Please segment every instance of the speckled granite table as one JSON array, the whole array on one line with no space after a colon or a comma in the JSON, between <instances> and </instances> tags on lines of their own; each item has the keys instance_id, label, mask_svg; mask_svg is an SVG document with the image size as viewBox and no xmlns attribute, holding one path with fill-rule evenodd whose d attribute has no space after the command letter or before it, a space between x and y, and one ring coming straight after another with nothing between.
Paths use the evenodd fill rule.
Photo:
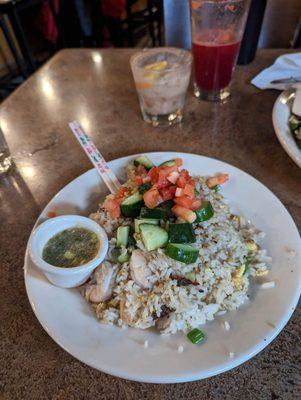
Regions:
<instances>
[{"instance_id":1,"label":"speckled granite table","mask_svg":"<svg viewBox=\"0 0 301 400\"><path fill-rule=\"evenodd\" d=\"M259 71L270 64L281 51L267 50L258 52L256 60L248 66L237 68L233 86L233 95L226 105L201 103L189 93L184 124L167 129L155 129L146 125L141 119L128 61L134 50L65 50L59 53L10 96L0 107L0 122L15 162L15 169L6 177L0 177L0 336L0 399L7 399L186 399L245 399L301 399L301 393L301 320L299 307L284 330L272 344L253 359L232 371L203 381L173 385L153 385L136 383L115 378L89 368L62 350L47 334L38 323L27 300L23 279L23 259L27 240L35 220L42 209L54 194L71 180L91 167L89 162L72 137L67 126L68 121L77 118L91 135L107 160L138 152L171 150L197 153L221 159L250 173L270 188L288 208L300 229L301 225L301 171L283 151L274 134L271 119L272 106L278 94L274 91L261 91L250 85L250 79Z\"/></svg>"}]
</instances>

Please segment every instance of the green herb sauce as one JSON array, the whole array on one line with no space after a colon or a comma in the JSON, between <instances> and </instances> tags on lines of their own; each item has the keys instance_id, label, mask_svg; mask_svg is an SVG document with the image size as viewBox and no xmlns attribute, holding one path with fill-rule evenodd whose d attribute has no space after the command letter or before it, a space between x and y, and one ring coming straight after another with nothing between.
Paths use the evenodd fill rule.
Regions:
<instances>
[{"instance_id":1,"label":"green herb sauce","mask_svg":"<svg viewBox=\"0 0 301 400\"><path fill-rule=\"evenodd\" d=\"M44 247L42 255L43 260L54 266L65 268L77 267L86 263L93 259L96 255L100 246L100 241L95 233L85 228L70 228L72 229L67 229L57 234L50 239L48 241Z\"/></svg>"}]
</instances>

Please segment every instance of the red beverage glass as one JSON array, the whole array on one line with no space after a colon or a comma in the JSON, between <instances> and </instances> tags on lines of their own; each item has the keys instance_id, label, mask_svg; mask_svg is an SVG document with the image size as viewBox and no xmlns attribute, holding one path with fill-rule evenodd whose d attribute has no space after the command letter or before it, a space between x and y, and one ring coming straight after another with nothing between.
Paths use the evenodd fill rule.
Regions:
<instances>
[{"instance_id":1,"label":"red beverage glass","mask_svg":"<svg viewBox=\"0 0 301 400\"><path fill-rule=\"evenodd\" d=\"M194 89L195 96L205 100L214 101L221 101L227 98L230 94L229 88L233 72L235 67L249 7L249 0L190 0L192 33L192 48L194 59L194 70L195 74Z\"/></svg>"}]
</instances>

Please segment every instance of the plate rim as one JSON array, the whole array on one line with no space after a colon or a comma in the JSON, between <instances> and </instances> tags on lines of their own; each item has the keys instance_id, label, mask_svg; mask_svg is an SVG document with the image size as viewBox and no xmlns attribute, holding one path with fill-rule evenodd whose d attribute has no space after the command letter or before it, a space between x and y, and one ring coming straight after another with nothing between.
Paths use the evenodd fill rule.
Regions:
<instances>
[{"instance_id":1,"label":"plate rim","mask_svg":"<svg viewBox=\"0 0 301 400\"><path fill-rule=\"evenodd\" d=\"M297 166L301 168L301 150L294 141L295 149L300 152L300 157L296 156L295 151L289 146L285 140L284 135L281 130L278 123L279 119L278 112L278 107L281 107L281 104L285 104L281 101L283 98L287 98L288 96L293 94L293 89L287 89L280 93L280 94L277 98L274 104L272 112L272 120L275 133L282 147L288 155L295 163ZM289 132L292 137L292 141L294 139L291 133L292 132ZM285 103L286 107L288 103Z\"/></svg>"},{"instance_id":2,"label":"plate rim","mask_svg":"<svg viewBox=\"0 0 301 400\"><path fill-rule=\"evenodd\" d=\"M128 374L117 369L104 366L100 368L92 362L84 361L79 357L73 354L57 337L55 333L50 331L44 321L38 313L28 287L27 272L30 260L29 259L28 245L33 232L45 211L49 206L69 185L73 184L75 180L80 179L83 175L92 173L96 168L91 168L69 182L63 187L53 196L40 213L35 223L29 236L24 257L24 279L27 296L35 316L48 335L66 352L79 361L101 372L109 374L116 377L133 381L146 383L167 384L189 382L209 378L231 370L251 359L267 347L279 334L284 328L289 321L295 310L301 294L301 278L299 281L298 287L290 304L288 312L277 321L277 325L271 334L266 335L266 340L261 340L251 347L249 351L245 351L230 361L226 361L219 367L212 368L204 372L178 376L156 377L143 376L142 374L134 377L131 373ZM150 156L161 155L167 153L177 156L184 155L200 157L223 163L240 172L242 172L270 193L274 198L284 209L288 218L292 221L292 226L300 237L299 231L294 220L280 199L266 186L247 172L233 165L222 160L200 154L192 153L169 151L158 151L156 152L142 152L146 155ZM125 160L141 155L142 153L137 153L109 160L108 164L114 161L118 161L124 164ZM299 244L301 248L301 237Z\"/></svg>"}]
</instances>

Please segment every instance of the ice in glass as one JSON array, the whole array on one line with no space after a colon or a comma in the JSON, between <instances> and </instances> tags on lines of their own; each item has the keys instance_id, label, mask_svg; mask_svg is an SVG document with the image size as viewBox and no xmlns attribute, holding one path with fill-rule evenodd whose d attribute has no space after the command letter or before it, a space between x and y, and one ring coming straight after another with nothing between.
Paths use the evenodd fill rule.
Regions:
<instances>
[{"instance_id":1,"label":"ice in glass","mask_svg":"<svg viewBox=\"0 0 301 400\"><path fill-rule=\"evenodd\" d=\"M167 126L181 121L183 117L183 110L186 94L190 79L192 56L188 51L175 48L160 48L147 49L135 54L130 61L134 79L138 95L141 111L145 121L155 126L163 125Z\"/></svg>"}]
</instances>

